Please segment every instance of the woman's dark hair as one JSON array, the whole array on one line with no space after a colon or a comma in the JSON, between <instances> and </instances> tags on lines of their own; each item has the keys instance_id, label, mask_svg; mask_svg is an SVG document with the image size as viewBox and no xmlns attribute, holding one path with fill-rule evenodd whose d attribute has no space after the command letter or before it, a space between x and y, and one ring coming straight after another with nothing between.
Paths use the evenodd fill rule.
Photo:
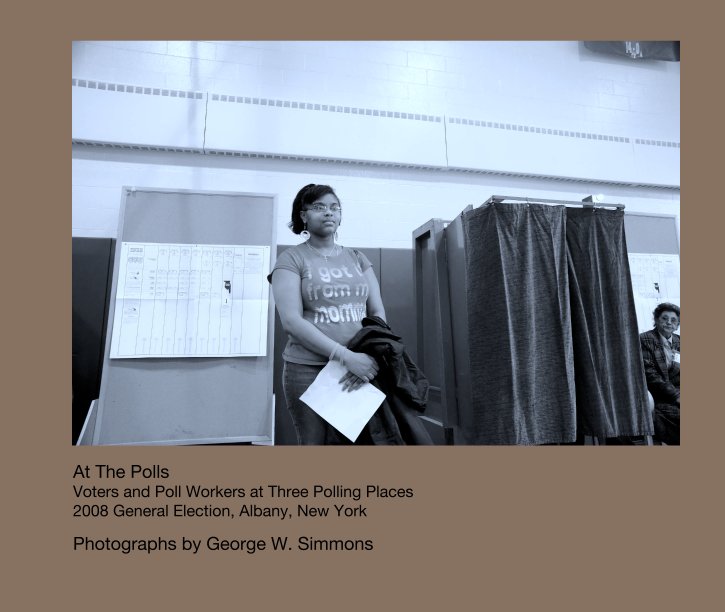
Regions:
<instances>
[{"instance_id":1,"label":"woman's dark hair","mask_svg":"<svg viewBox=\"0 0 725 612\"><path fill-rule=\"evenodd\" d=\"M674 312L677 316L680 320L680 309L677 305L670 303L662 303L657 306L653 312L655 322L660 317L662 313L667 311Z\"/></svg>"},{"instance_id":2,"label":"woman's dark hair","mask_svg":"<svg viewBox=\"0 0 725 612\"><path fill-rule=\"evenodd\" d=\"M308 184L298 192L293 202L291 220L288 225L295 234L300 234L304 229L305 224L301 218L300 213L306 205L311 204L324 195L331 194L340 202L339 198L330 185Z\"/></svg>"}]
</instances>

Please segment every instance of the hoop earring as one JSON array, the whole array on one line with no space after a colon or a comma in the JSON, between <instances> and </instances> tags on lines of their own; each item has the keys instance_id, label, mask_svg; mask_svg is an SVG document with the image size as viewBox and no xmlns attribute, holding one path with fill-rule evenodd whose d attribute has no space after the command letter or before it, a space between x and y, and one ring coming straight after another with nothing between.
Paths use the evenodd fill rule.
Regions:
<instances>
[{"instance_id":1,"label":"hoop earring","mask_svg":"<svg viewBox=\"0 0 725 612\"><path fill-rule=\"evenodd\" d=\"M304 227L304 228L302 232L300 232L300 234L304 240L309 240L310 236L310 232L308 231L307 230L307 226L305 222Z\"/></svg>"},{"instance_id":2,"label":"hoop earring","mask_svg":"<svg viewBox=\"0 0 725 612\"><path fill-rule=\"evenodd\" d=\"M339 241L337 229L334 234L334 242L338 242Z\"/></svg>"}]
</instances>

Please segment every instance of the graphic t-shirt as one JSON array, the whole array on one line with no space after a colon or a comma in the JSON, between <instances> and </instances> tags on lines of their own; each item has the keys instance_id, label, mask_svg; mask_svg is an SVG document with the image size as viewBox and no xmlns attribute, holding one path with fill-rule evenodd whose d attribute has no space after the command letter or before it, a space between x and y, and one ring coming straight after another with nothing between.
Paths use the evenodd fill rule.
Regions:
<instances>
[{"instance_id":1,"label":"graphic t-shirt","mask_svg":"<svg viewBox=\"0 0 725 612\"><path fill-rule=\"evenodd\" d=\"M369 285L363 273L373 265L364 254L354 249L340 247L337 255L325 258L312 250L305 242L285 250L280 254L269 277L278 269L289 270L300 276L303 310L303 316L326 335L344 346L362 327L361 321L367 314L367 300L369 293ZM328 355L320 355L305 347L290 333L283 357L288 362L315 365L322 365L328 362Z\"/></svg>"}]
</instances>

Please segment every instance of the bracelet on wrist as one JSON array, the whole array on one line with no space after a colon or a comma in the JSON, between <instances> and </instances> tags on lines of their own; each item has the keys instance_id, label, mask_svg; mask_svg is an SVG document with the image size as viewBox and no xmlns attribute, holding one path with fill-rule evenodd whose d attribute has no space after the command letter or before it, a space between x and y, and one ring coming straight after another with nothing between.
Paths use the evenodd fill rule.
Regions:
<instances>
[{"instance_id":1,"label":"bracelet on wrist","mask_svg":"<svg viewBox=\"0 0 725 612\"><path fill-rule=\"evenodd\" d=\"M329 357L329 361L337 359L341 364L341 365L345 366L345 352L349 349L347 349L340 344L336 343Z\"/></svg>"}]
</instances>

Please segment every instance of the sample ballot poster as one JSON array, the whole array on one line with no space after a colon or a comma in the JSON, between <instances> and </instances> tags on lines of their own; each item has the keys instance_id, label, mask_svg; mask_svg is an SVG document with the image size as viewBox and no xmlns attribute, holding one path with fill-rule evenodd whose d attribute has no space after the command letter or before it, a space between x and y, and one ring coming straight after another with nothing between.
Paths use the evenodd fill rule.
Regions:
<instances>
[{"instance_id":1,"label":"sample ballot poster","mask_svg":"<svg viewBox=\"0 0 725 612\"><path fill-rule=\"evenodd\" d=\"M669 302L680 306L680 263L679 256L674 254L629 254L629 262L638 326L640 333L653 329L653 312L658 303Z\"/></svg>"},{"instance_id":2,"label":"sample ballot poster","mask_svg":"<svg viewBox=\"0 0 725 612\"><path fill-rule=\"evenodd\" d=\"M110 352L110 358L266 356L269 295L269 286L266 280L270 264L270 246L173 244L122 242Z\"/></svg>"}]
</instances>

